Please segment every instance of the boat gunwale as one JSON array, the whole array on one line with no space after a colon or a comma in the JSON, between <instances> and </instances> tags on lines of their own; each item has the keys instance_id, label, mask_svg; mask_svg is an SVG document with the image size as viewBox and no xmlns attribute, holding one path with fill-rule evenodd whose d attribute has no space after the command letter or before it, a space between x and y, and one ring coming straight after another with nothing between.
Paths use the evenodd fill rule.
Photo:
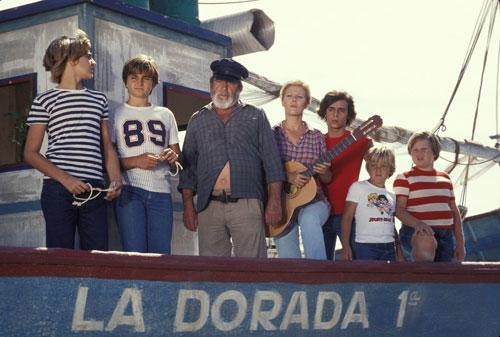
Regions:
<instances>
[{"instance_id":1,"label":"boat gunwale","mask_svg":"<svg viewBox=\"0 0 500 337\"><path fill-rule=\"evenodd\" d=\"M0 277L60 277L186 282L212 282L263 283L276 282L310 284L329 284L358 282L367 283L500 283L500 262L430 263L415 263L372 261L346 261L338 262L296 259L269 259L209 257L113 252L71 250L63 249L0 247Z\"/></svg>"}]
</instances>

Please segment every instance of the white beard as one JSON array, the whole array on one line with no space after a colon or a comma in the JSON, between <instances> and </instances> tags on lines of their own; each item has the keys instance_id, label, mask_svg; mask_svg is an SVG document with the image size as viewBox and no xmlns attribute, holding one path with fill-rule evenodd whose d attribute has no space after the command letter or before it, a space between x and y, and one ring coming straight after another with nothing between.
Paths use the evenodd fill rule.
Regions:
<instances>
[{"instance_id":1,"label":"white beard","mask_svg":"<svg viewBox=\"0 0 500 337\"><path fill-rule=\"evenodd\" d=\"M239 92L234 95L226 99L220 99L216 94L212 93L211 97L213 103L216 108L221 109L227 109L235 105L237 102L239 98Z\"/></svg>"}]
</instances>

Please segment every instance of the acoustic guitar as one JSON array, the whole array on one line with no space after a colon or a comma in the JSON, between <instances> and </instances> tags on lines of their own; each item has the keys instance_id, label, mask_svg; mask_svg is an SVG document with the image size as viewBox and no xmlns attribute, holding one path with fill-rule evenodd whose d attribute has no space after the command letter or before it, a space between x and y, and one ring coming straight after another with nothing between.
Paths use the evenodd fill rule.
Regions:
<instances>
[{"instance_id":1,"label":"acoustic guitar","mask_svg":"<svg viewBox=\"0 0 500 337\"><path fill-rule=\"evenodd\" d=\"M313 200L317 192L317 186L315 179L311 178L301 189L296 186L284 181L284 200L282 221L275 225L268 225L268 234L272 237L278 236L287 230L289 224L296 214L299 208L308 204ZM304 176L312 177L315 173L313 168L315 164L325 162L330 162L358 139L367 135L382 126L382 120L380 116L374 115L367 120L358 127L352 131L350 135L346 137L334 147L323 154L314 163L304 164L294 161L289 161L285 163L285 168L286 172L301 172Z\"/></svg>"}]
</instances>

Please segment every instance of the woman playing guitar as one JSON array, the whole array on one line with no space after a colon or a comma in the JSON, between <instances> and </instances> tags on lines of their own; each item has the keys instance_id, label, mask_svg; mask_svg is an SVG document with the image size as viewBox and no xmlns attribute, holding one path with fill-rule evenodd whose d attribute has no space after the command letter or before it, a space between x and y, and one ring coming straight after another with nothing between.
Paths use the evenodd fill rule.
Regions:
<instances>
[{"instance_id":1,"label":"woman playing guitar","mask_svg":"<svg viewBox=\"0 0 500 337\"><path fill-rule=\"evenodd\" d=\"M300 189L309 184L311 179L317 179L326 184L331 180L330 162L321 162L314 164L326 150L324 137L319 130L309 128L303 120L303 112L310 102L310 91L308 86L300 81L289 82L283 86L280 95L285 112L285 120L273 127L281 158L285 163L287 173L287 189ZM285 230L278 236L274 237L279 258L298 258L302 256L299 245L299 227L303 243L305 258L316 259L326 259L326 254L322 230L322 226L328 218L330 211L330 206L319 184L312 184L315 197L310 202L294 212L294 216L288 223ZM307 169L305 165L312 165L309 169L316 173L314 177L304 174ZM291 161L296 164L287 165ZM271 236L274 229L270 228Z\"/></svg>"}]
</instances>

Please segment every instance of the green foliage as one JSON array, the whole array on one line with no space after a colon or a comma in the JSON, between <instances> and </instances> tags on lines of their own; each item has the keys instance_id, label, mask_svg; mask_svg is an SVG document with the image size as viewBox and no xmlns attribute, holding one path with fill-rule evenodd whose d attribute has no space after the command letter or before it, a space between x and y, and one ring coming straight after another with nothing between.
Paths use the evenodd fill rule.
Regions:
<instances>
[{"instance_id":1,"label":"green foliage","mask_svg":"<svg viewBox=\"0 0 500 337\"><path fill-rule=\"evenodd\" d=\"M23 161L23 153L24 147L26 140L27 132L28 128L26 124L26 113L14 111L3 112L3 116L14 119L15 123L15 131L13 137L11 141L17 145L18 150L16 154L16 161L19 162Z\"/></svg>"}]
</instances>

